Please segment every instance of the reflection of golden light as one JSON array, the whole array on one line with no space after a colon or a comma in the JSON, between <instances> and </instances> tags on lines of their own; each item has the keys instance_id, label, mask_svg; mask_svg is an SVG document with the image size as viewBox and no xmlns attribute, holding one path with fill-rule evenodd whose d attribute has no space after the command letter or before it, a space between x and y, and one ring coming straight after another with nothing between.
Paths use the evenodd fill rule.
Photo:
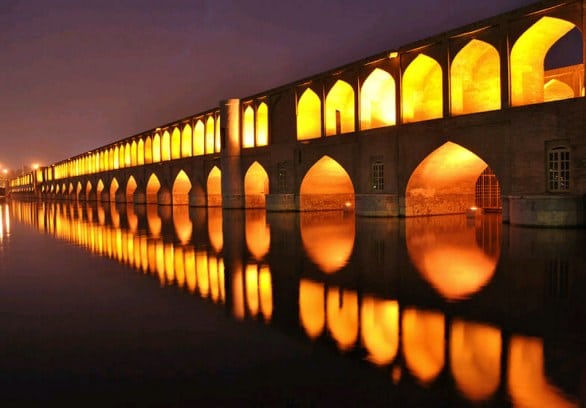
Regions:
<instances>
[{"instance_id":1,"label":"reflection of golden light","mask_svg":"<svg viewBox=\"0 0 586 408\"><path fill-rule=\"evenodd\" d=\"M403 80L402 105L403 122L413 122L443 117L442 77L442 69L437 61L423 54L419 54L409 65L404 71Z\"/></svg>"},{"instance_id":2,"label":"reflection of golden light","mask_svg":"<svg viewBox=\"0 0 586 408\"><path fill-rule=\"evenodd\" d=\"M387 72L377 67L367 78L362 86L360 96L360 125L361 129L369 129L384 126L394 125L396 121L395 86L395 82L392 76Z\"/></svg>"},{"instance_id":3,"label":"reflection of golden light","mask_svg":"<svg viewBox=\"0 0 586 408\"><path fill-rule=\"evenodd\" d=\"M259 310L258 287L258 269L257 265L251 264L253 265L247 265L245 269L245 284L247 305L249 311L252 316L256 316Z\"/></svg>"},{"instance_id":4,"label":"reflection of golden light","mask_svg":"<svg viewBox=\"0 0 586 408\"><path fill-rule=\"evenodd\" d=\"M297 140L304 140L321 137L321 101L315 92L309 88L307 88L299 99L297 109Z\"/></svg>"},{"instance_id":5,"label":"reflection of golden light","mask_svg":"<svg viewBox=\"0 0 586 408\"><path fill-rule=\"evenodd\" d=\"M140 256L141 268L144 273L148 272L149 260L148 245L148 241L146 236L140 236Z\"/></svg>"},{"instance_id":6,"label":"reflection of golden light","mask_svg":"<svg viewBox=\"0 0 586 408\"><path fill-rule=\"evenodd\" d=\"M497 50L491 45L485 42L473 39L456 55L451 66L451 110L453 115L465 114L469 113L500 109L501 105L500 84L500 62Z\"/></svg>"},{"instance_id":7,"label":"reflection of golden light","mask_svg":"<svg viewBox=\"0 0 586 408\"><path fill-rule=\"evenodd\" d=\"M218 260L216 256L210 255L208 262L209 272L210 289L211 297L214 302L218 302L220 295L219 285L218 268Z\"/></svg>"},{"instance_id":8,"label":"reflection of golden light","mask_svg":"<svg viewBox=\"0 0 586 408\"><path fill-rule=\"evenodd\" d=\"M425 384L431 383L440 373L444 365L444 345L445 341L444 333L445 329L444 316L439 312L435 312L412 309L405 309L402 316L402 347L407 367L412 374Z\"/></svg>"},{"instance_id":9,"label":"reflection of golden light","mask_svg":"<svg viewBox=\"0 0 586 408\"><path fill-rule=\"evenodd\" d=\"M174 262L175 278L177 282L178 287L182 288L185 283L185 270L184 266L183 247L174 247Z\"/></svg>"},{"instance_id":10,"label":"reflection of golden light","mask_svg":"<svg viewBox=\"0 0 586 408\"><path fill-rule=\"evenodd\" d=\"M199 288L200 295L204 298L208 296L210 288L209 289L208 261L208 257L206 251L197 251L196 254L196 262L197 280Z\"/></svg>"},{"instance_id":11,"label":"reflection of golden light","mask_svg":"<svg viewBox=\"0 0 586 408\"><path fill-rule=\"evenodd\" d=\"M233 313L235 318L242 320L245 316L245 305L244 286L242 272L241 268L236 268L233 273L232 282L233 295L232 299L233 305Z\"/></svg>"},{"instance_id":12,"label":"reflection of golden light","mask_svg":"<svg viewBox=\"0 0 586 408\"><path fill-rule=\"evenodd\" d=\"M189 207L185 205L174 205L172 210L173 212L173 222L175 230L176 235L179 240L181 244L187 244L191 238L193 227L189 214Z\"/></svg>"},{"instance_id":13,"label":"reflection of golden light","mask_svg":"<svg viewBox=\"0 0 586 408\"><path fill-rule=\"evenodd\" d=\"M165 281L165 256L164 243L161 241L157 241L155 245L156 263L156 272L162 285Z\"/></svg>"},{"instance_id":14,"label":"reflection of golden light","mask_svg":"<svg viewBox=\"0 0 586 408\"><path fill-rule=\"evenodd\" d=\"M544 101L544 60L550 48L560 39L575 27L572 23L561 19L545 16L540 19L521 35L512 47L510 60L511 90L511 102L513 106L518 106L535 103L540 103Z\"/></svg>"},{"instance_id":15,"label":"reflection of golden light","mask_svg":"<svg viewBox=\"0 0 586 408\"><path fill-rule=\"evenodd\" d=\"M500 365L502 344L500 331L496 328L483 324L460 321L454 321L451 326L450 337L450 364L453 375L459 390L468 398L474 401L482 401L486 400L497 391L500 380Z\"/></svg>"},{"instance_id":16,"label":"reflection of golden light","mask_svg":"<svg viewBox=\"0 0 586 408\"><path fill-rule=\"evenodd\" d=\"M346 215L341 212L305 212L300 214L300 227L303 246L310 259L324 272L330 274L336 272L344 266L345 266L352 253L355 239L355 220L353 215Z\"/></svg>"},{"instance_id":17,"label":"reflection of golden light","mask_svg":"<svg viewBox=\"0 0 586 408\"><path fill-rule=\"evenodd\" d=\"M161 233L162 227L162 221L158 214L158 206L154 204L148 204L146 207L147 218L147 222L151 236L155 238L159 237Z\"/></svg>"},{"instance_id":18,"label":"reflection of golden light","mask_svg":"<svg viewBox=\"0 0 586 408\"><path fill-rule=\"evenodd\" d=\"M149 270L152 274L156 272L157 261L156 256L156 242L152 240L148 240L147 244L148 260L148 266Z\"/></svg>"},{"instance_id":19,"label":"reflection of golden light","mask_svg":"<svg viewBox=\"0 0 586 408\"><path fill-rule=\"evenodd\" d=\"M429 218L410 218L406 220L406 240L409 257L427 282L428 282L445 298L452 301L468 298L482 289L493 277L500 254L500 229L496 224L500 221L496 217L481 226L479 231L474 225L468 224L464 216L446 216ZM476 239L479 232L483 239L479 244Z\"/></svg>"},{"instance_id":20,"label":"reflection of golden light","mask_svg":"<svg viewBox=\"0 0 586 408\"><path fill-rule=\"evenodd\" d=\"M185 277L188 290L193 293L196 288L196 270L195 253L193 248L189 247L184 251L185 256L184 259Z\"/></svg>"},{"instance_id":21,"label":"reflection of golden light","mask_svg":"<svg viewBox=\"0 0 586 408\"><path fill-rule=\"evenodd\" d=\"M315 163L308 171L303 179L300 189L300 207L301 211L312 210L322 210L333 209L340 210L344 208L346 202L354 203L354 188L351 180L344 168L337 162L328 156L323 156L320 160Z\"/></svg>"},{"instance_id":22,"label":"reflection of golden light","mask_svg":"<svg viewBox=\"0 0 586 408\"><path fill-rule=\"evenodd\" d=\"M260 267L259 274L259 293L261 312L264 318L267 322L271 320L273 309L273 305L272 282L270 269L268 265L264 265Z\"/></svg>"},{"instance_id":23,"label":"reflection of golden light","mask_svg":"<svg viewBox=\"0 0 586 408\"><path fill-rule=\"evenodd\" d=\"M136 232L138 228L138 218L134 210L134 206L132 203L128 203L126 207L126 213L130 232L135 233L137 233Z\"/></svg>"},{"instance_id":24,"label":"reflection of golden light","mask_svg":"<svg viewBox=\"0 0 586 408\"><path fill-rule=\"evenodd\" d=\"M208 217L208 229L209 239L211 244L213 248L216 252L221 252L223 245L222 217L222 208L208 208L207 219Z\"/></svg>"},{"instance_id":25,"label":"reflection of golden light","mask_svg":"<svg viewBox=\"0 0 586 408\"><path fill-rule=\"evenodd\" d=\"M247 246L251 254L256 260L260 260L264 258L268 252L270 247L270 229L266 222L266 212L263 210L250 210L245 212L245 237Z\"/></svg>"},{"instance_id":26,"label":"reflection of golden light","mask_svg":"<svg viewBox=\"0 0 586 408\"><path fill-rule=\"evenodd\" d=\"M326 310L327 316L327 326L336 342L341 350L348 350L355 344L358 334L358 297L356 291L342 290L338 288L329 288L327 291Z\"/></svg>"},{"instance_id":27,"label":"reflection of golden light","mask_svg":"<svg viewBox=\"0 0 586 408\"><path fill-rule=\"evenodd\" d=\"M302 326L310 338L314 339L322 334L325 324L325 292L323 283L314 282L306 279L301 279L299 286L299 314Z\"/></svg>"},{"instance_id":28,"label":"reflection of golden light","mask_svg":"<svg viewBox=\"0 0 586 408\"><path fill-rule=\"evenodd\" d=\"M346 82L338 79L326 97L325 106L325 128L327 136L343 133L353 132L355 130L354 111L354 89Z\"/></svg>"},{"instance_id":29,"label":"reflection of golden light","mask_svg":"<svg viewBox=\"0 0 586 408\"><path fill-rule=\"evenodd\" d=\"M361 308L361 338L362 342L369 354L368 359L375 364L380 365L384 365L390 363L395 357L398 349L399 337L399 305L397 301L393 300L383 300L370 296L366 296L362 299Z\"/></svg>"},{"instance_id":30,"label":"reflection of golden light","mask_svg":"<svg viewBox=\"0 0 586 408\"><path fill-rule=\"evenodd\" d=\"M256 160L250 167L246 173L244 180L245 206L247 208L265 208L265 195L269 193L269 180L268 175L264 169Z\"/></svg>"},{"instance_id":31,"label":"reflection of golden light","mask_svg":"<svg viewBox=\"0 0 586 408\"><path fill-rule=\"evenodd\" d=\"M518 336L513 336L510 341L509 347L508 374L508 382L509 392L515 405L526 407L546 407L550 408L559 407L576 407L579 405L568 400L559 389L549 383L544 371L543 343L543 339Z\"/></svg>"}]
</instances>

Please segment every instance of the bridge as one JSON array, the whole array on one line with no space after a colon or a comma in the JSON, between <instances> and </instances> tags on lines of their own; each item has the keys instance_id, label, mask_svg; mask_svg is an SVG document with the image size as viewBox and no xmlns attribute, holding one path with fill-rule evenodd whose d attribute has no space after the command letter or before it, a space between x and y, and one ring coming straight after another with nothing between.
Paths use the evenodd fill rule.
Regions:
<instances>
[{"instance_id":1,"label":"bridge","mask_svg":"<svg viewBox=\"0 0 586 408\"><path fill-rule=\"evenodd\" d=\"M473 207L502 212L502 221L520 225L553 226L580 226L586 224L586 157L584 79L584 0L542 2L360 60L347 65L244 98L223 100L214 108L117 141L25 174L10 182L11 196L88 201L106 201L188 205L197 207L264 208L268 211L305 211L335 209L354 211L358 216L399 217L461 213Z\"/></svg>"}]
</instances>

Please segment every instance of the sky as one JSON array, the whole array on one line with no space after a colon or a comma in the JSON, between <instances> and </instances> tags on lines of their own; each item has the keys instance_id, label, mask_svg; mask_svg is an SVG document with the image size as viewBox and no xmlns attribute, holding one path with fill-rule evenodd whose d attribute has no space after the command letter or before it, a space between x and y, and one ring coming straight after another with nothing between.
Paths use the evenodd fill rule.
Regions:
<instances>
[{"instance_id":1,"label":"sky","mask_svg":"<svg viewBox=\"0 0 586 408\"><path fill-rule=\"evenodd\" d=\"M221 99L248 96L443 32L536 2L528 0L309 0L0 0L0 168L16 169L35 164L47 165L178 119L216 107Z\"/></svg>"}]
</instances>

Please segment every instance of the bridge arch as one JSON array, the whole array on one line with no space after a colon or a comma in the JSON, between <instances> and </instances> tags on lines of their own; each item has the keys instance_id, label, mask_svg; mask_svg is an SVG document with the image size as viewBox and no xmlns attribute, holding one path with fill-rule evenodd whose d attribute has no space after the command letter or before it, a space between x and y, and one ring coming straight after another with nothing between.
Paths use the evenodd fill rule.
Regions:
<instances>
[{"instance_id":1,"label":"bridge arch","mask_svg":"<svg viewBox=\"0 0 586 408\"><path fill-rule=\"evenodd\" d=\"M104 190L105 186L103 180L100 178L97 183L96 188L96 194L97 192L96 198L98 202L101 202L102 200L102 194ZM65 185L63 185L63 190L65 190Z\"/></svg>"},{"instance_id":2,"label":"bridge arch","mask_svg":"<svg viewBox=\"0 0 586 408\"><path fill-rule=\"evenodd\" d=\"M175 204L183 204L181 205L189 204L189 194L192 188L192 184L188 176L184 170L180 170L176 176L173 183L172 192L172 203Z\"/></svg>"},{"instance_id":3,"label":"bridge arch","mask_svg":"<svg viewBox=\"0 0 586 408\"><path fill-rule=\"evenodd\" d=\"M253 107L250 105L244 109L243 119L242 140L242 147L245 148L254 147L255 143L254 131L255 129L254 116L254 112Z\"/></svg>"},{"instance_id":4,"label":"bridge arch","mask_svg":"<svg viewBox=\"0 0 586 408\"><path fill-rule=\"evenodd\" d=\"M500 57L495 47L488 43L480 40L472 39L458 53L453 60L450 71L451 101L451 115L457 115L494 110L500 109L501 105L500 72Z\"/></svg>"},{"instance_id":5,"label":"bridge arch","mask_svg":"<svg viewBox=\"0 0 586 408\"><path fill-rule=\"evenodd\" d=\"M137 145L137 165L141 166L145 164L145 144L143 138L141 137L138 142Z\"/></svg>"},{"instance_id":6,"label":"bridge arch","mask_svg":"<svg viewBox=\"0 0 586 408\"><path fill-rule=\"evenodd\" d=\"M545 60L551 48L566 35L577 28L573 23L557 17L543 16L519 36L512 47L510 56L511 96L511 106L518 106L543 102L547 100L565 99L568 95L564 93L557 96L554 92L556 88L545 89L546 85L552 75L561 78L572 78L572 71L583 70L583 58L579 56L580 66L569 66L564 69L555 70L559 72L546 73ZM580 96L584 90L578 88L574 90L572 97Z\"/></svg>"},{"instance_id":7,"label":"bridge arch","mask_svg":"<svg viewBox=\"0 0 586 408\"><path fill-rule=\"evenodd\" d=\"M182 143L181 142L181 133L178 127L174 127L171 134L170 149L170 158L173 159L177 159L181 158Z\"/></svg>"},{"instance_id":8,"label":"bridge arch","mask_svg":"<svg viewBox=\"0 0 586 408\"><path fill-rule=\"evenodd\" d=\"M144 146L144 160L145 164L149 164L153 162L153 145L151 136L147 136Z\"/></svg>"},{"instance_id":9,"label":"bridge arch","mask_svg":"<svg viewBox=\"0 0 586 408\"><path fill-rule=\"evenodd\" d=\"M210 115L206 120L205 129L205 154L213 154L215 146L215 132L214 117Z\"/></svg>"},{"instance_id":10,"label":"bridge arch","mask_svg":"<svg viewBox=\"0 0 586 408\"><path fill-rule=\"evenodd\" d=\"M265 169L256 160L248 169L245 175L244 180L245 208L265 208L266 204L266 196L269 192L269 178Z\"/></svg>"},{"instance_id":11,"label":"bridge arch","mask_svg":"<svg viewBox=\"0 0 586 408\"><path fill-rule=\"evenodd\" d=\"M152 161L153 163L160 162L161 160L161 138L158 132L153 136L152 145Z\"/></svg>"},{"instance_id":12,"label":"bridge arch","mask_svg":"<svg viewBox=\"0 0 586 408\"><path fill-rule=\"evenodd\" d=\"M221 173L220 169L215 165L211 170L208 175L206 186L207 194L207 203L208 207L221 207L222 203Z\"/></svg>"},{"instance_id":13,"label":"bridge arch","mask_svg":"<svg viewBox=\"0 0 586 408\"><path fill-rule=\"evenodd\" d=\"M161 161L167 161L171 159L171 139L170 134L168 130L165 130L161 138Z\"/></svg>"},{"instance_id":14,"label":"bridge arch","mask_svg":"<svg viewBox=\"0 0 586 408\"><path fill-rule=\"evenodd\" d=\"M131 174L128 179L126 185L125 194L125 198L127 203L133 203L134 201L134 195L138 187L138 185L136 179Z\"/></svg>"},{"instance_id":15,"label":"bridge arch","mask_svg":"<svg viewBox=\"0 0 586 408\"><path fill-rule=\"evenodd\" d=\"M192 129L190 125L186 124L183 128L181 135L181 157L192 157Z\"/></svg>"},{"instance_id":16,"label":"bridge arch","mask_svg":"<svg viewBox=\"0 0 586 408\"><path fill-rule=\"evenodd\" d=\"M158 177L154 172L149 177L147 182L146 191L146 204L158 204L158 193L161 188L161 184Z\"/></svg>"},{"instance_id":17,"label":"bridge arch","mask_svg":"<svg viewBox=\"0 0 586 408\"><path fill-rule=\"evenodd\" d=\"M307 88L303 93L299 99L297 107L297 140L304 140L318 138L322 136L321 107L321 101L317 94L310 88Z\"/></svg>"},{"instance_id":18,"label":"bridge arch","mask_svg":"<svg viewBox=\"0 0 586 408\"><path fill-rule=\"evenodd\" d=\"M390 126L396 124L396 104L395 100L396 90L395 80L391 74L384 70L379 68L375 68L366 79L361 87L360 100L360 128L363 130L386 126Z\"/></svg>"},{"instance_id":19,"label":"bridge arch","mask_svg":"<svg viewBox=\"0 0 586 408\"><path fill-rule=\"evenodd\" d=\"M471 151L453 142L446 142L425 157L412 172L406 187L405 198L405 216L414 216L464 213L468 209L476 205L477 198L476 193L479 187L479 194L484 194L483 186L477 187L477 182L486 170L490 168L487 163ZM492 186L499 199L494 209L500 209L500 188L495 174L490 171L496 183Z\"/></svg>"},{"instance_id":20,"label":"bridge arch","mask_svg":"<svg viewBox=\"0 0 586 408\"><path fill-rule=\"evenodd\" d=\"M119 183L115 176L110 183L109 196L109 201L111 202L115 202L116 200L116 193L118 192L119 188Z\"/></svg>"},{"instance_id":21,"label":"bridge arch","mask_svg":"<svg viewBox=\"0 0 586 408\"><path fill-rule=\"evenodd\" d=\"M325 155L316 162L306 173L301 184L299 192L299 211L326 210L338 210L354 208L354 187L352 181L344 168L336 161L329 156Z\"/></svg>"},{"instance_id":22,"label":"bridge arch","mask_svg":"<svg viewBox=\"0 0 586 408\"><path fill-rule=\"evenodd\" d=\"M355 105L354 98L355 92L351 85L342 80L337 80L328 93L325 102L325 124L326 136L341 134L355 131Z\"/></svg>"},{"instance_id":23,"label":"bridge arch","mask_svg":"<svg viewBox=\"0 0 586 408\"><path fill-rule=\"evenodd\" d=\"M256 146L264 146L268 145L268 111L268 107L266 103L262 102L257 106L256 117Z\"/></svg>"},{"instance_id":24,"label":"bridge arch","mask_svg":"<svg viewBox=\"0 0 586 408\"><path fill-rule=\"evenodd\" d=\"M131 146L130 165L131 166L136 166L138 163L138 148L136 140L133 140Z\"/></svg>"},{"instance_id":25,"label":"bridge arch","mask_svg":"<svg viewBox=\"0 0 586 408\"><path fill-rule=\"evenodd\" d=\"M404 123L415 122L443 117L443 92L442 69L439 63L434 59L424 54L419 54L408 66L404 72L402 82L402 117Z\"/></svg>"}]
</instances>

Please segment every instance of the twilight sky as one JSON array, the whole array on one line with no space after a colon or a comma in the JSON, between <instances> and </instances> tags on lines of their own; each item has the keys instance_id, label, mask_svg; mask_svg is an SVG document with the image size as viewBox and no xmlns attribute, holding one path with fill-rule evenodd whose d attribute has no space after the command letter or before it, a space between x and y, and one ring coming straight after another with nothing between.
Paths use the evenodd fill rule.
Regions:
<instances>
[{"instance_id":1,"label":"twilight sky","mask_svg":"<svg viewBox=\"0 0 586 408\"><path fill-rule=\"evenodd\" d=\"M75 0L0 0L0 167L15 169L34 162L46 165L140 132L216 106L221 99L247 96L393 48L536 2L532 0L362 0Z\"/></svg>"}]
</instances>

